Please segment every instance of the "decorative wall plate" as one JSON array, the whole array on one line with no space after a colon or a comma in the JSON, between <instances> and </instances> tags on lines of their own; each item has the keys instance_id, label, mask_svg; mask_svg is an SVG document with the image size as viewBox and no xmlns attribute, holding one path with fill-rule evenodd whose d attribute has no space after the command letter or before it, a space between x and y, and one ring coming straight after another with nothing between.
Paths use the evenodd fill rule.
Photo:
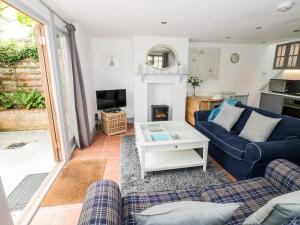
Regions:
<instances>
[{"instance_id":1,"label":"decorative wall plate","mask_svg":"<svg viewBox=\"0 0 300 225\"><path fill-rule=\"evenodd\" d=\"M230 57L230 62L234 64L238 63L238 62L240 58L239 54L237 53L232 53Z\"/></svg>"}]
</instances>

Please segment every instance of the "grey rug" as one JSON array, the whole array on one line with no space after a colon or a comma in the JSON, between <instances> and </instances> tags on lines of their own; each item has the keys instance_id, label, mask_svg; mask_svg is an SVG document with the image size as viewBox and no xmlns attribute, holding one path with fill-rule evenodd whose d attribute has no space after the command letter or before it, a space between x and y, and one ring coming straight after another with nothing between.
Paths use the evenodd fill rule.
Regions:
<instances>
[{"instance_id":1,"label":"grey rug","mask_svg":"<svg viewBox=\"0 0 300 225\"><path fill-rule=\"evenodd\" d=\"M202 167L198 167L163 171L147 173L144 180L141 179L140 172L140 165L139 161L138 154L135 143L135 136L123 136L121 140L121 191L123 195L133 192L161 191L164 190L176 190L194 188L200 189L205 186L212 184L219 184L230 181L225 175L213 162L209 161L206 172L203 171Z\"/></svg>"},{"instance_id":2,"label":"grey rug","mask_svg":"<svg viewBox=\"0 0 300 225\"><path fill-rule=\"evenodd\" d=\"M12 211L20 211L24 209L35 193L45 179L47 177L48 173L41 173L37 174L33 174L27 175L11 193L7 198L8 202L9 208Z\"/></svg>"}]
</instances>

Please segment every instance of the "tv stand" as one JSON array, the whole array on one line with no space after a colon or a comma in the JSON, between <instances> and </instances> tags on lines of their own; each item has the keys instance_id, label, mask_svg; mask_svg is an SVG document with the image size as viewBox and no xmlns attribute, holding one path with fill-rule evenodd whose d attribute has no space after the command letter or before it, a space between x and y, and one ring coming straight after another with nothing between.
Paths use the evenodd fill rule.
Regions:
<instances>
[{"instance_id":1,"label":"tv stand","mask_svg":"<svg viewBox=\"0 0 300 225\"><path fill-rule=\"evenodd\" d=\"M119 108L114 108L106 109L102 110L106 113L114 113L122 111L121 110L121 108L117 107Z\"/></svg>"}]
</instances>

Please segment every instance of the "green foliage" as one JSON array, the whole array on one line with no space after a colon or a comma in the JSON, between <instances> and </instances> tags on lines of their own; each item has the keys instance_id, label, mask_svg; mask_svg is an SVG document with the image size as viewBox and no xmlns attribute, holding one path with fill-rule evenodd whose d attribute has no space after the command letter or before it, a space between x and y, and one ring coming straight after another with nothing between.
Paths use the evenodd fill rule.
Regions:
<instances>
[{"instance_id":1,"label":"green foliage","mask_svg":"<svg viewBox=\"0 0 300 225\"><path fill-rule=\"evenodd\" d=\"M18 89L17 91L9 93L0 93L0 109L4 110L7 109L36 109L34 108L42 109L46 107L45 102L45 98L39 92L35 91L26 91L22 89Z\"/></svg>"},{"instance_id":2,"label":"green foliage","mask_svg":"<svg viewBox=\"0 0 300 225\"><path fill-rule=\"evenodd\" d=\"M32 18L18 11L16 11L16 14L17 20L19 23L20 24L28 27L32 27L33 28L36 23Z\"/></svg>"},{"instance_id":3,"label":"green foliage","mask_svg":"<svg viewBox=\"0 0 300 225\"><path fill-rule=\"evenodd\" d=\"M196 87L200 86L200 85L203 81L199 79L199 77L194 76L190 76L187 81L187 82L191 84L192 87Z\"/></svg>"},{"instance_id":4,"label":"green foliage","mask_svg":"<svg viewBox=\"0 0 300 225\"><path fill-rule=\"evenodd\" d=\"M36 45L32 44L25 43L19 43L15 41L0 41L0 63L4 64L6 66L13 65L26 58L32 58L36 61L38 61L38 51Z\"/></svg>"}]
</instances>

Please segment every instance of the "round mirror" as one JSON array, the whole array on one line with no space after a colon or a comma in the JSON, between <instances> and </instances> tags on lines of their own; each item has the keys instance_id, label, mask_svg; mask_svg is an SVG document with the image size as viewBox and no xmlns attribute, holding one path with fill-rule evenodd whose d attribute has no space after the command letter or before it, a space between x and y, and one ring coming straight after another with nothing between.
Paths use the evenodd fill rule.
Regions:
<instances>
[{"instance_id":1,"label":"round mirror","mask_svg":"<svg viewBox=\"0 0 300 225\"><path fill-rule=\"evenodd\" d=\"M161 70L168 69L174 66L177 62L177 54L175 50L172 47L164 45L154 45L147 53L146 60L147 64L153 67L153 68Z\"/></svg>"}]
</instances>

